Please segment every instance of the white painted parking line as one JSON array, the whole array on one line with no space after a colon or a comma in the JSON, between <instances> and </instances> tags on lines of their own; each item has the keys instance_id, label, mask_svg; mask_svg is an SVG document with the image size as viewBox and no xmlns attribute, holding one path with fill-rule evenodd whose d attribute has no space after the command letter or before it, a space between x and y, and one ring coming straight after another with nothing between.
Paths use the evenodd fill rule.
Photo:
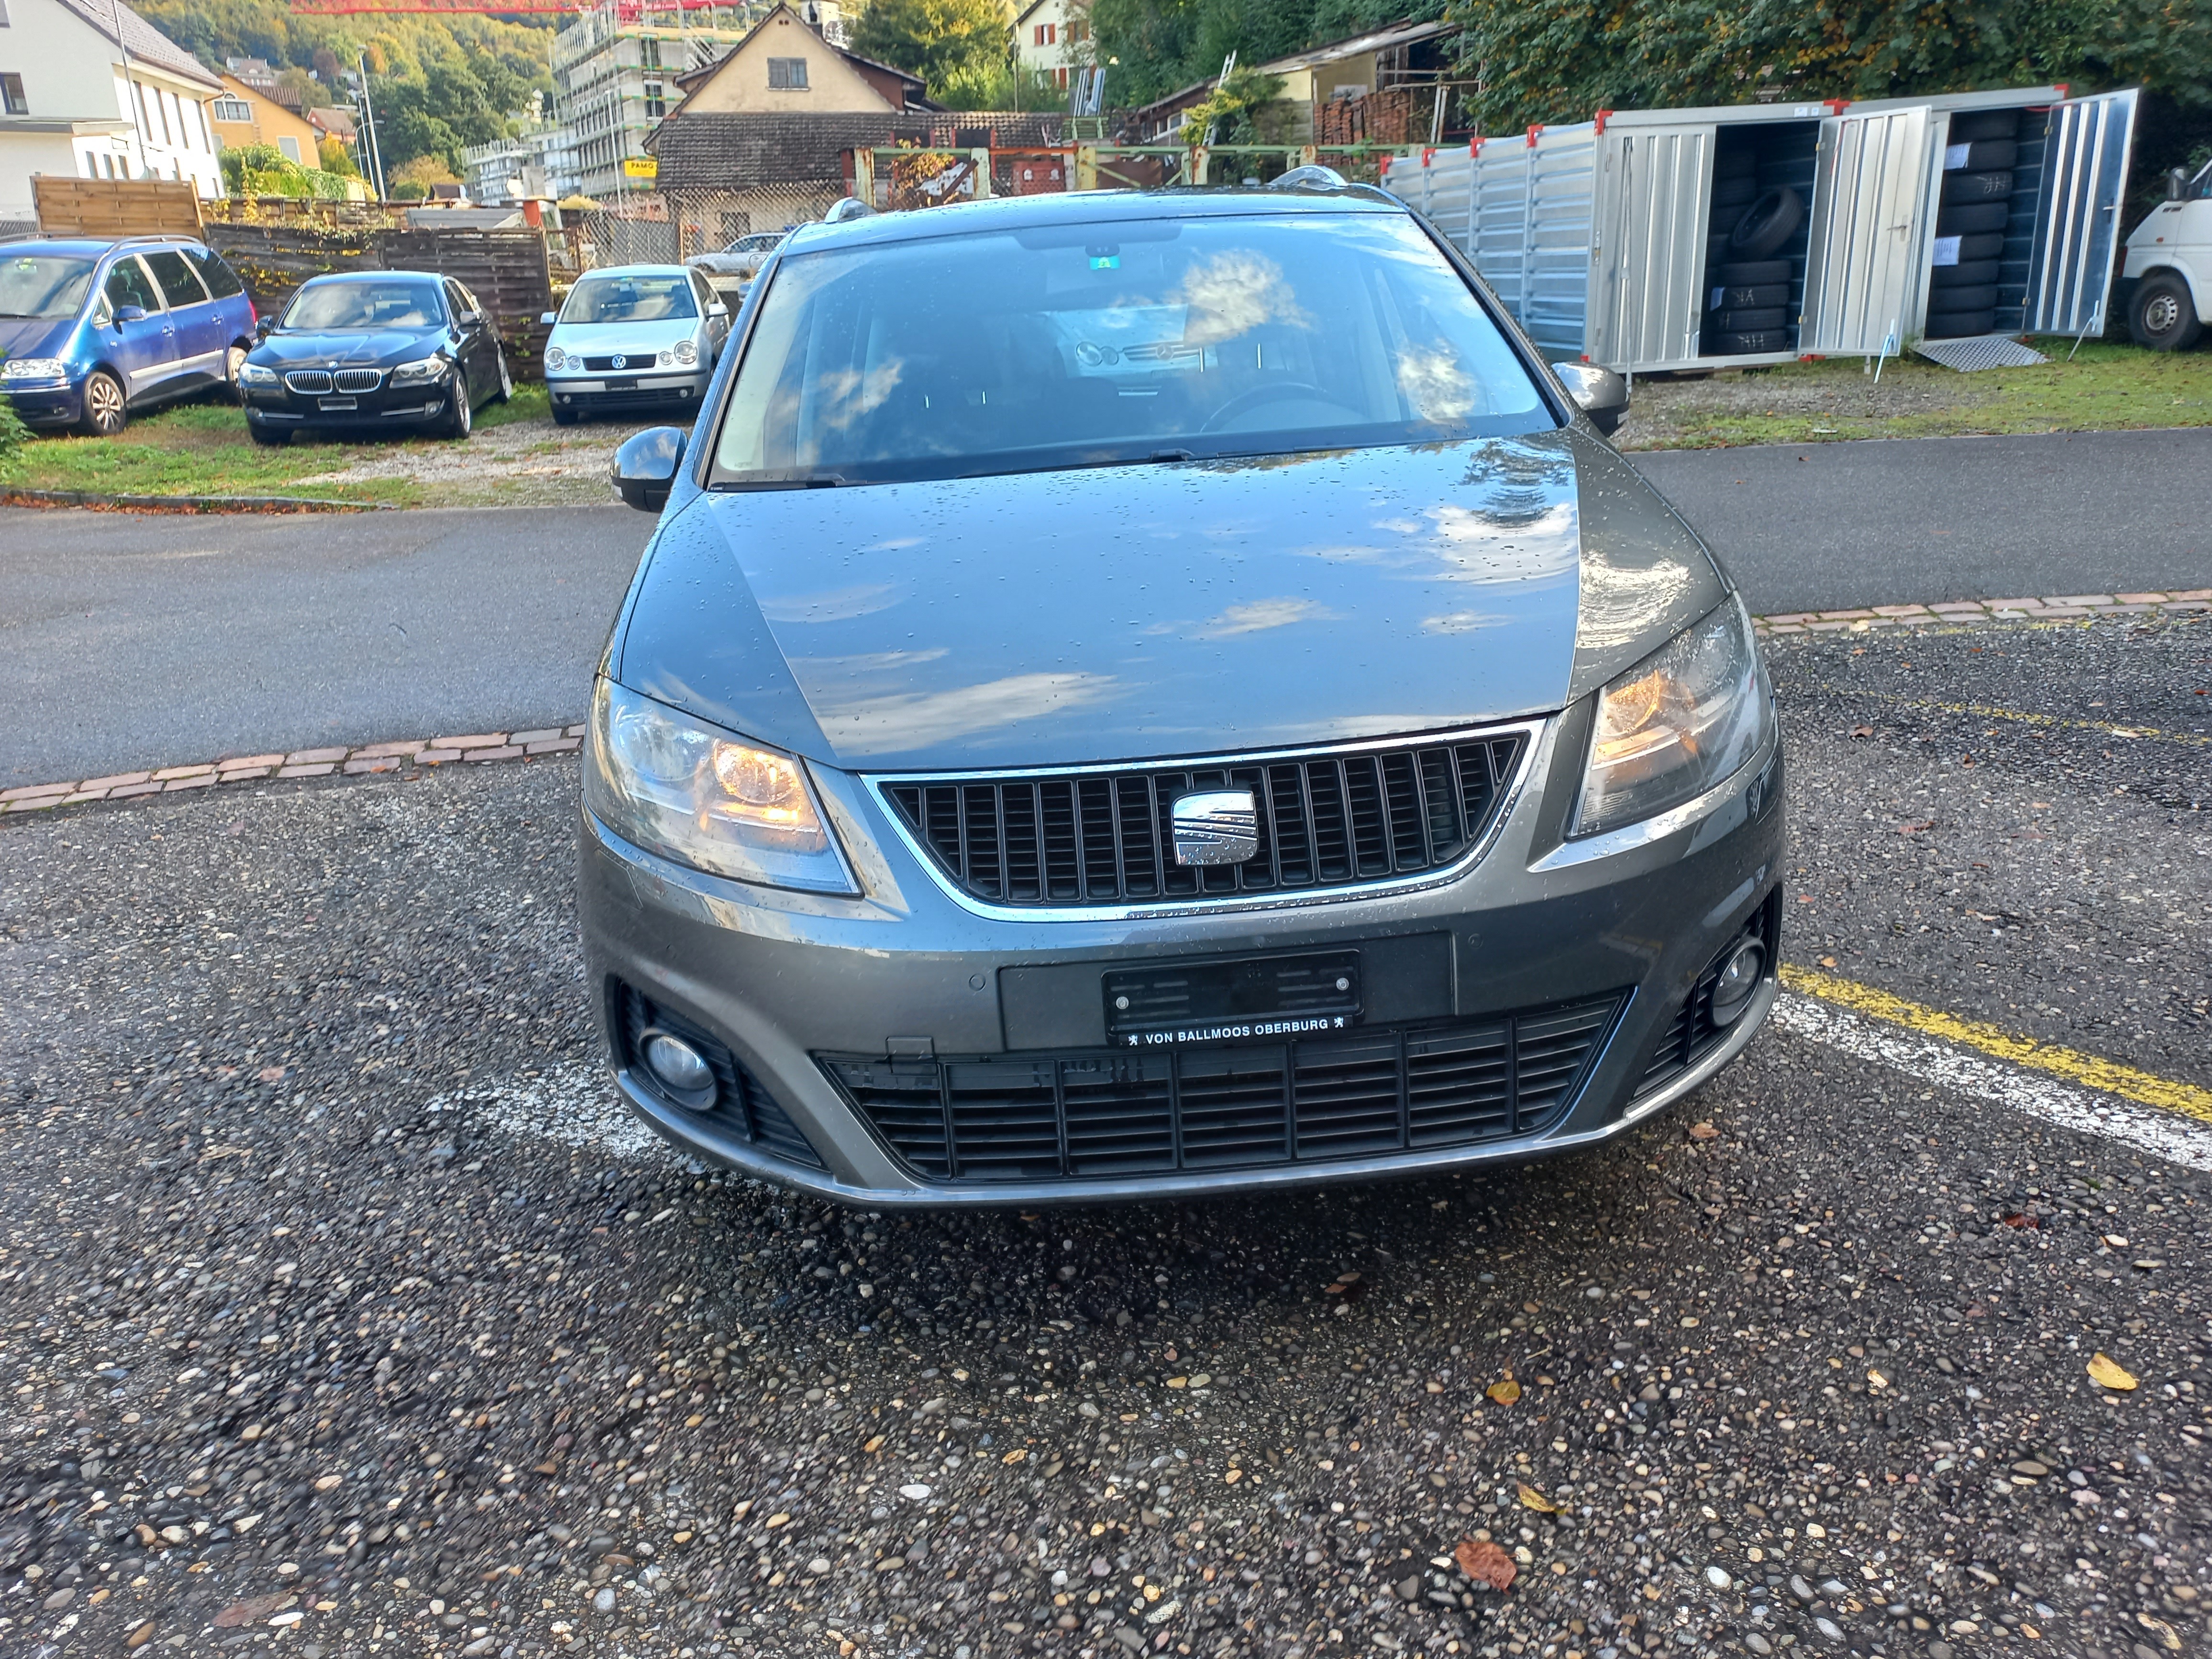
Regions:
<instances>
[{"instance_id":1,"label":"white painted parking line","mask_svg":"<svg viewBox=\"0 0 2212 1659\"><path fill-rule=\"evenodd\" d=\"M2212 1129L2185 1117L2055 1080L2004 1062L1989 1060L1945 1042L1869 1020L1812 997L1785 991L1777 1003L1772 1019L1781 1030L1855 1057L1883 1065L1936 1086L1994 1103L2064 1128L2113 1140L2186 1168L2212 1172Z\"/></svg>"}]
</instances>

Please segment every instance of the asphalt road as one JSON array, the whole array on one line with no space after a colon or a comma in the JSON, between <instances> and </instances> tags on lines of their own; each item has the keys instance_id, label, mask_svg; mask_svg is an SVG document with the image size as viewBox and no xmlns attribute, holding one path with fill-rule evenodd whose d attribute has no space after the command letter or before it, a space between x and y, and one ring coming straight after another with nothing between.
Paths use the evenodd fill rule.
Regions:
<instances>
[{"instance_id":1,"label":"asphalt road","mask_svg":"<svg viewBox=\"0 0 2212 1659\"><path fill-rule=\"evenodd\" d=\"M0 631L16 667L0 686L0 788L275 749L563 724L580 717L592 662L651 524L642 514L612 507L201 519L0 509ZM2212 586L2212 532L2192 484L2212 471L2212 429L1637 453L1632 458L1720 551L1762 613L1906 602Z\"/></svg>"},{"instance_id":2,"label":"asphalt road","mask_svg":"<svg viewBox=\"0 0 2212 1659\"><path fill-rule=\"evenodd\" d=\"M266 750L563 724L579 719L606 630L651 527L647 516L621 507L440 510L349 514L194 517L0 508L0 633L11 664L0 692L0 787Z\"/></svg>"},{"instance_id":3,"label":"asphalt road","mask_svg":"<svg viewBox=\"0 0 2212 1659\"><path fill-rule=\"evenodd\" d=\"M1772 613L1901 603L2154 591L2212 586L2212 518L2200 507L2201 481L2212 474L2212 428L1887 441L1632 453L1629 458L1718 551L1759 611Z\"/></svg>"},{"instance_id":4,"label":"asphalt road","mask_svg":"<svg viewBox=\"0 0 2212 1659\"><path fill-rule=\"evenodd\" d=\"M587 1031L571 909L573 759L422 775L266 784L0 821L0 1648L51 1655L210 1651L284 1620L300 1653L1180 1656L1806 1654L2157 1656L2199 1645L2212 1593L2212 1485L2205 1468L2208 1130L2171 1163L1775 1024L1700 1095L1597 1154L1469 1178L1250 1203L940 1218L852 1215L689 1170L612 1112ZM2211 1082L2212 866L2204 854L2212 623L1782 640L1771 650L1791 750L1788 956L1922 1001L2196 1083ZM1517 1559L1505 1594L1469 1582L1453 1553L1486 1541ZM2142 1381L2111 1393L2086 1374L2101 1352Z\"/></svg>"}]
</instances>

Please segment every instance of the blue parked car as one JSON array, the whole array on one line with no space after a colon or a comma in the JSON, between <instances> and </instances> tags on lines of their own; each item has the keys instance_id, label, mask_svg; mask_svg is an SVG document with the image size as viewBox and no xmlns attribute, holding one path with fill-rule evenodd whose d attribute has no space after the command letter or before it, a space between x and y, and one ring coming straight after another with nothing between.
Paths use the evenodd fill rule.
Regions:
<instances>
[{"instance_id":1,"label":"blue parked car","mask_svg":"<svg viewBox=\"0 0 2212 1659\"><path fill-rule=\"evenodd\" d=\"M119 240L58 240L22 242L0 248L0 383L27 426L107 435L121 431L131 412L209 388L228 386L235 396L239 370L255 338L256 313L240 280L217 254L197 241L176 237L135 237Z\"/></svg>"}]
</instances>

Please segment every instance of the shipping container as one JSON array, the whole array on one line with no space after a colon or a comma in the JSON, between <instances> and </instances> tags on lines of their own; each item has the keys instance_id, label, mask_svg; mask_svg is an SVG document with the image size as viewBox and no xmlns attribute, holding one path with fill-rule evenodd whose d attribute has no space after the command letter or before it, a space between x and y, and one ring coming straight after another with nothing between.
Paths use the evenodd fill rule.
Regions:
<instances>
[{"instance_id":1,"label":"shipping container","mask_svg":"<svg viewBox=\"0 0 2212 1659\"><path fill-rule=\"evenodd\" d=\"M1912 337L2076 331L2100 323L2110 277L2135 100L2132 90L2081 100L2050 87L1850 104L1842 100L1668 111L1607 112L1590 122L1395 157L1384 181L1464 251L1544 349L1630 373L1775 363L1802 356L1893 353Z\"/></svg>"}]
</instances>

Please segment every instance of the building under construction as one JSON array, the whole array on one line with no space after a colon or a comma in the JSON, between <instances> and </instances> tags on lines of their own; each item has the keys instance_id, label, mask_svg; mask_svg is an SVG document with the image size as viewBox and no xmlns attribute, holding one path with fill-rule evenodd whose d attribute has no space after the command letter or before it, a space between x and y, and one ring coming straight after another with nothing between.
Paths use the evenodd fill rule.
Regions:
<instances>
[{"instance_id":1,"label":"building under construction","mask_svg":"<svg viewBox=\"0 0 2212 1659\"><path fill-rule=\"evenodd\" d=\"M768 0L610 0L584 11L556 35L551 58L556 118L566 135L584 193L610 204L623 192L651 187L651 179L625 177L623 161L648 155L644 141L682 98L675 76L719 60L772 8Z\"/></svg>"}]
</instances>

